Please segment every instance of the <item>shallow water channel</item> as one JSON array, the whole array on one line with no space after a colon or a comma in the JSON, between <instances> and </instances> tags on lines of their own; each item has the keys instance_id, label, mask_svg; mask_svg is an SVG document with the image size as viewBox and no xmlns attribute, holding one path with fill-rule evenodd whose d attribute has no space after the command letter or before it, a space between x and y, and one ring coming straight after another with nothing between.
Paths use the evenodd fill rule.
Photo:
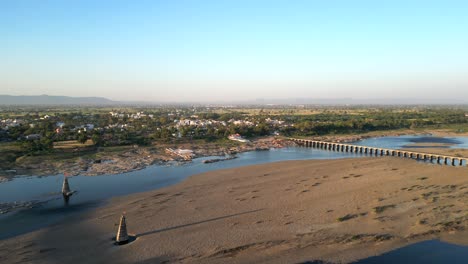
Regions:
<instances>
[{"instance_id":1,"label":"shallow water channel","mask_svg":"<svg viewBox=\"0 0 468 264\"><path fill-rule=\"evenodd\" d=\"M56 175L36 177L18 177L8 182L0 183L0 203L25 202L33 201L38 204L29 208L0 215L0 240L32 231L59 222L66 217L103 204L108 199L112 197L153 190L175 184L193 175L209 171L250 165L289 160L326 159L365 157L367 154L334 152L326 150L298 147L272 149L268 151L256 151L237 154L238 158L215 163L204 164L203 160L214 157L199 158L181 165L171 164L163 166L158 165L150 166L142 170L112 175L90 176L76 176L69 178L71 189L78 192L71 197L69 205L65 206L60 193L63 175ZM468 148L468 138L464 137L445 138L426 136L401 136L399 137L383 137L366 139L353 143L359 145L396 149L415 143L444 143L453 144L450 148Z\"/></svg>"}]
</instances>

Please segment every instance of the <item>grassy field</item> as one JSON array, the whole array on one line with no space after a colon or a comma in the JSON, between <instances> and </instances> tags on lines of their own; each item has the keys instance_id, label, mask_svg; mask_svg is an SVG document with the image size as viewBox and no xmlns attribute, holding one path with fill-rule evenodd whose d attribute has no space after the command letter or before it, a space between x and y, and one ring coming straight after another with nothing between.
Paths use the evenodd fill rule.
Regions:
<instances>
[{"instance_id":1,"label":"grassy field","mask_svg":"<svg viewBox=\"0 0 468 264\"><path fill-rule=\"evenodd\" d=\"M17 158L21 156L22 156L22 152L20 148L17 144L13 143L1 143L0 146L0 169L5 170L7 170L13 168Z\"/></svg>"},{"instance_id":2,"label":"grassy field","mask_svg":"<svg viewBox=\"0 0 468 264\"><path fill-rule=\"evenodd\" d=\"M54 149L71 149L88 147L93 145L93 144L92 140L88 140L83 144L75 140L70 140L72 141L66 141L54 142Z\"/></svg>"}]
</instances>

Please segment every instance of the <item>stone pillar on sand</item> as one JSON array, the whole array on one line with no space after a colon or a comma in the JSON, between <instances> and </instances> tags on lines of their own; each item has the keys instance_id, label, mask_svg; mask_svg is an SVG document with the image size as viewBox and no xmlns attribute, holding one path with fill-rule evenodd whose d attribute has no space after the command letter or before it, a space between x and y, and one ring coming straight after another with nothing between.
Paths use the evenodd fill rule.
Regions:
<instances>
[{"instance_id":1,"label":"stone pillar on sand","mask_svg":"<svg viewBox=\"0 0 468 264\"><path fill-rule=\"evenodd\" d=\"M120 221L119 226L116 237L116 244L121 245L125 244L129 242L129 237L127 231L125 215L122 215Z\"/></svg>"}]
</instances>

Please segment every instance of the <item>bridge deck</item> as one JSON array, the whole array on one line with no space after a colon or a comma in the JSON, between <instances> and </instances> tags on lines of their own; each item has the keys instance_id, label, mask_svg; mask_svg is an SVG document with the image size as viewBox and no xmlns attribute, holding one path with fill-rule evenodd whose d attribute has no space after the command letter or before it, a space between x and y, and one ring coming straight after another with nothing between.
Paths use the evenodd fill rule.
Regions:
<instances>
[{"instance_id":1,"label":"bridge deck","mask_svg":"<svg viewBox=\"0 0 468 264\"><path fill-rule=\"evenodd\" d=\"M463 166L463 162L467 165L467 159L464 157L459 157L430 153L409 151L398 149L390 149L384 148L363 146L350 144L321 141L310 140L304 139L288 138L300 145L304 145L305 147L318 148L330 150L334 151L349 152L370 154L384 156L392 156L406 158L415 158L419 160L427 160L431 161L436 160L440 164L441 162L448 165L449 164L456 166L458 160L458 165Z\"/></svg>"}]
</instances>

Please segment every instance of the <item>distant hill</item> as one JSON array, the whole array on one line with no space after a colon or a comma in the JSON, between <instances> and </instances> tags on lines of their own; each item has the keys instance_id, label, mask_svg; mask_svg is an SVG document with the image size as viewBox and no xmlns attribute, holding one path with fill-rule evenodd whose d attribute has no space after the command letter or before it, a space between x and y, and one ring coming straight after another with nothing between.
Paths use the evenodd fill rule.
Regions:
<instances>
[{"instance_id":1,"label":"distant hill","mask_svg":"<svg viewBox=\"0 0 468 264\"><path fill-rule=\"evenodd\" d=\"M4 95L0 95L0 105L94 105L111 104L115 104L119 102L114 101L101 97L79 97L57 96L42 95L34 96L18 96Z\"/></svg>"}]
</instances>

